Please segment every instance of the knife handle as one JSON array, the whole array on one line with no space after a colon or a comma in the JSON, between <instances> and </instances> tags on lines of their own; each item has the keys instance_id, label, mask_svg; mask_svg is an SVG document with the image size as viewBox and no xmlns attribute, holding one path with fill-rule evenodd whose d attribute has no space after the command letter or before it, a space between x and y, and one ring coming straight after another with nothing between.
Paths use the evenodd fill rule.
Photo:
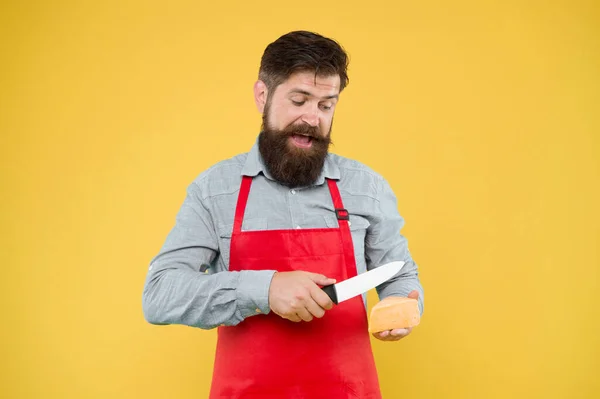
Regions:
<instances>
[{"instance_id":1,"label":"knife handle","mask_svg":"<svg viewBox=\"0 0 600 399\"><path fill-rule=\"evenodd\" d=\"M330 285L328 285L321 288L330 298L333 302L333 303L337 305L338 303L337 293L334 284Z\"/></svg>"}]
</instances>

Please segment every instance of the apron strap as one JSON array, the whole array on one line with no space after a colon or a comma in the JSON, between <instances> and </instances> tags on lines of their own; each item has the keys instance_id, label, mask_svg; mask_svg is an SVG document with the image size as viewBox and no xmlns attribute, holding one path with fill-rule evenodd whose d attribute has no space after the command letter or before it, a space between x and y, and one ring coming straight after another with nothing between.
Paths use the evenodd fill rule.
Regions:
<instances>
[{"instance_id":1,"label":"apron strap","mask_svg":"<svg viewBox=\"0 0 600 399\"><path fill-rule=\"evenodd\" d=\"M327 179L327 183L329 188L339 226L342 243L344 250L344 254L347 271L347 278L356 276L357 270L354 255L354 250L352 238L349 226L349 213L344 207L340 193L335 180ZM242 224L253 178L250 176L243 176L238 198L235 214L233 232L235 234L241 233Z\"/></svg>"},{"instance_id":2,"label":"apron strap","mask_svg":"<svg viewBox=\"0 0 600 399\"><path fill-rule=\"evenodd\" d=\"M244 217L245 211L246 206L249 195L250 189L252 182L252 176L243 176L238 198L235 214L233 230L233 233L241 233L241 229Z\"/></svg>"},{"instance_id":3,"label":"apron strap","mask_svg":"<svg viewBox=\"0 0 600 399\"><path fill-rule=\"evenodd\" d=\"M354 250L352 238L349 226L349 213L344 207L340 193L336 182L331 179L327 179L328 186L330 191L334 206L334 207L340 230L341 238L344 251L345 262L347 270L347 279L357 275L357 269L354 256Z\"/></svg>"}]
</instances>

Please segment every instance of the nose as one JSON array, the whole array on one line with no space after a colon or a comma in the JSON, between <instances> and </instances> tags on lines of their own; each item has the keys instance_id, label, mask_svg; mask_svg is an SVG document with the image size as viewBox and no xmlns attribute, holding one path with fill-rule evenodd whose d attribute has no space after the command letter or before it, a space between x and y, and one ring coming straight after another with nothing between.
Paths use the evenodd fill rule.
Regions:
<instances>
[{"instance_id":1,"label":"nose","mask_svg":"<svg viewBox=\"0 0 600 399\"><path fill-rule=\"evenodd\" d=\"M301 118L302 121L307 124L313 127L317 127L319 124L319 115L317 107L312 108L312 107L304 113Z\"/></svg>"}]
</instances>

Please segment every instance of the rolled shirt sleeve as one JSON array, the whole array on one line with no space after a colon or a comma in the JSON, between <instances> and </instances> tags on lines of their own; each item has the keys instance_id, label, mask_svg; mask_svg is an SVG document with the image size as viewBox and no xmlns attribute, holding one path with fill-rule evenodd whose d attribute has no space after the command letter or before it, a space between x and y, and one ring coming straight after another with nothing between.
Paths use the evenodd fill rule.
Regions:
<instances>
[{"instance_id":1,"label":"rolled shirt sleeve","mask_svg":"<svg viewBox=\"0 0 600 399\"><path fill-rule=\"evenodd\" d=\"M399 274L376 288L380 299L390 296L399 296L406 297L411 291L416 290L419 294L418 304L421 315L424 310L424 292L418 276L418 268L409 251L407 240L400 232L404 225L404 220L398 212L398 206L396 197L386 180L381 178L378 183L378 195L379 209L375 211L371 217L370 224L365 241L365 255L369 269L394 261L402 261L406 262Z\"/></svg>"},{"instance_id":2,"label":"rolled shirt sleeve","mask_svg":"<svg viewBox=\"0 0 600 399\"><path fill-rule=\"evenodd\" d=\"M153 324L181 324L205 329L209 329L222 325L236 325L248 317L256 315L269 313L268 293L274 270L204 273L200 269L202 264L211 264L218 253L218 239L207 202L203 200L197 184L193 182L188 188L186 197L177 215L175 224L159 253L150 263L143 290L142 301L144 315L147 321Z\"/></svg>"}]
</instances>

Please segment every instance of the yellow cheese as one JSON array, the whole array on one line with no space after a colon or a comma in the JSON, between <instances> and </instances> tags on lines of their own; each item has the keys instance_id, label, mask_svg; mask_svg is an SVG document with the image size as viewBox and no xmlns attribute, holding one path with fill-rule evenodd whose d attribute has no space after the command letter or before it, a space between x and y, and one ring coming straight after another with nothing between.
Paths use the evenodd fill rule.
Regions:
<instances>
[{"instance_id":1,"label":"yellow cheese","mask_svg":"<svg viewBox=\"0 0 600 399\"><path fill-rule=\"evenodd\" d=\"M375 305L371 311L369 321L369 332L372 333L395 329L414 327L420 323L420 314L418 306L418 300L404 297L387 297Z\"/></svg>"}]
</instances>

